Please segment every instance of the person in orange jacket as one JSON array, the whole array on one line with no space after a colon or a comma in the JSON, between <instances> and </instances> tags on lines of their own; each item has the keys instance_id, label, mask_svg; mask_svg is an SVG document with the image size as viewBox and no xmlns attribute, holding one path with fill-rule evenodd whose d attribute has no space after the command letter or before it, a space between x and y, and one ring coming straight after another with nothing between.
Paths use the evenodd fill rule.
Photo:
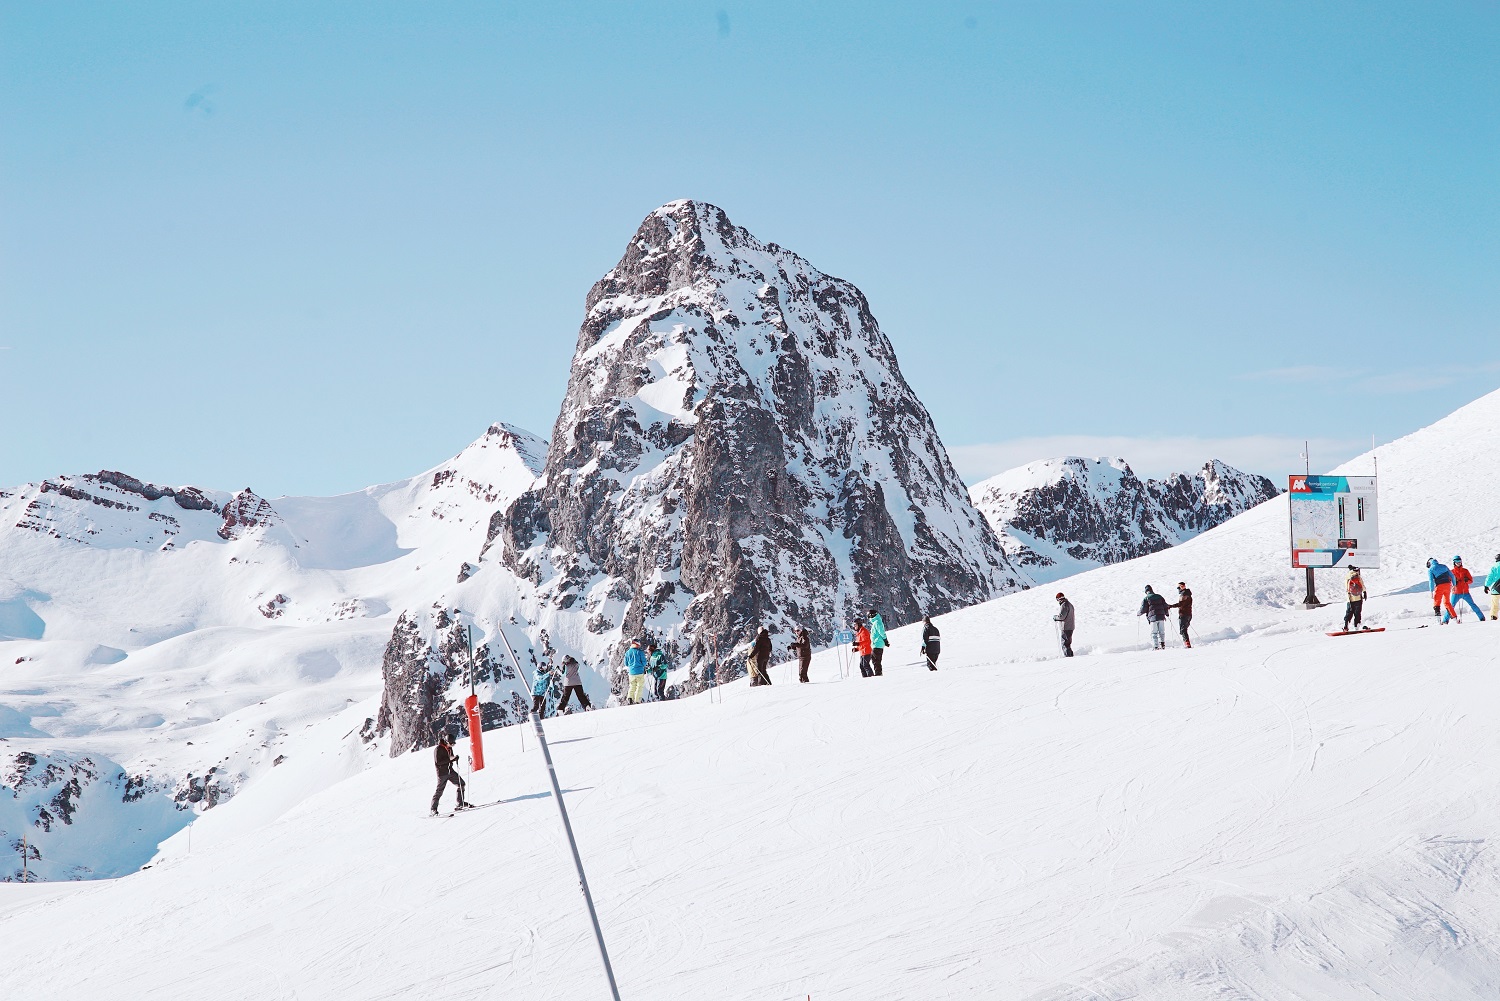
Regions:
<instances>
[{"instance_id":1,"label":"person in orange jacket","mask_svg":"<svg viewBox=\"0 0 1500 1001\"><path fill-rule=\"evenodd\" d=\"M873 677L874 673L871 665L872 653L872 638L868 627L864 622L859 622L856 627L854 645L855 649L859 656L859 667L862 677Z\"/></svg>"}]
</instances>

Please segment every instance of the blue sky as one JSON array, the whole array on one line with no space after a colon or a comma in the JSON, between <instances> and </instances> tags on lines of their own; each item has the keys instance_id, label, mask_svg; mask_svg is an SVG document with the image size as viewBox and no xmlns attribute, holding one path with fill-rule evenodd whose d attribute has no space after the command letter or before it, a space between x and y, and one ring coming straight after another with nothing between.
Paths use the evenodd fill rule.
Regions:
<instances>
[{"instance_id":1,"label":"blue sky","mask_svg":"<svg viewBox=\"0 0 1500 1001\"><path fill-rule=\"evenodd\" d=\"M861 286L966 479L1051 452L1115 450L1152 473L1217 456L1272 475L1297 467L1303 437L1330 461L1424 425L1500 384L1500 6L1493 3L600 4L0 3L0 485L108 467L156 481L278 493L336 493L434 466L499 419L550 434L589 285L616 261L642 216L673 197L709 199L744 227Z\"/></svg>"}]
</instances>

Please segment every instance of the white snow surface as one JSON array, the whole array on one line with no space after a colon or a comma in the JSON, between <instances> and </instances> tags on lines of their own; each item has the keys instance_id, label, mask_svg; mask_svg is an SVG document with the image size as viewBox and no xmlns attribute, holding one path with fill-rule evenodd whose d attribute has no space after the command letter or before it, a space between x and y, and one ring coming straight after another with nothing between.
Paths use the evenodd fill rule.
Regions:
<instances>
[{"instance_id":1,"label":"white snow surface","mask_svg":"<svg viewBox=\"0 0 1500 1001\"><path fill-rule=\"evenodd\" d=\"M1369 620L1389 632L1330 640L1342 607L1301 611L1301 575L1288 568L1284 496L1176 548L1077 576L1064 586L1079 608L1078 658L1056 657L1051 588L1010 595L938 619L945 645L938 673L915 665L919 626L894 631L884 679L841 679L838 650L820 652L804 687L779 666L769 690L728 685L721 704L704 697L566 717L545 724L624 998L804 999L1015 998L1033 1001L1500 997L1500 728L1500 624L1436 625L1421 587L1425 557L1462 553L1477 571L1500 548L1499 467L1481 446L1500 420L1500 392L1381 450L1383 569L1369 573ZM471 776L471 797L486 808L444 820L424 817L434 778L427 753L387 761L345 733L374 706L370 697L303 729L282 767L166 844L153 867L122 879L41 886L0 885L0 931L8 945L7 981L37 998L449 998L606 996L541 758L528 727L487 734L488 768ZM1135 612L1144 583L1167 589L1183 579L1196 591L1195 648L1148 651ZM1342 574L1320 575L1323 598L1336 597ZM1368 455L1336 472L1368 472Z\"/></svg>"}]
</instances>

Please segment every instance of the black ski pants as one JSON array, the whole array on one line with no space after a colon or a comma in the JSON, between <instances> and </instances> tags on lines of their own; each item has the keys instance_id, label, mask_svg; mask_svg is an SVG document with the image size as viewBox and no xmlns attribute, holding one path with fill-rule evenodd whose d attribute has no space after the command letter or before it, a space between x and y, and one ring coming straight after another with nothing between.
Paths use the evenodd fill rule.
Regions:
<instances>
[{"instance_id":1,"label":"black ski pants","mask_svg":"<svg viewBox=\"0 0 1500 1001\"><path fill-rule=\"evenodd\" d=\"M799 682L805 683L810 681L808 674L811 661L810 657L806 658L799 657Z\"/></svg>"},{"instance_id":2,"label":"black ski pants","mask_svg":"<svg viewBox=\"0 0 1500 1001\"><path fill-rule=\"evenodd\" d=\"M883 676L882 664L884 647L874 647L872 650L872 668L874 676Z\"/></svg>"},{"instance_id":3,"label":"black ski pants","mask_svg":"<svg viewBox=\"0 0 1500 1001\"><path fill-rule=\"evenodd\" d=\"M1071 642L1074 630L1070 629L1061 629L1061 641L1063 656L1068 657L1073 657L1074 653L1071 644Z\"/></svg>"},{"instance_id":4,"label":"black ski pants","mask_svg":"<svg viewBox=\"0 0 1500 1001\"><path fill-rule=\"evenodd\" d=\"M657 678L655 682L655 696L658 701L666 701L666 690L667 678Z\"/></svg>"},{"instance_id":5,"label":"black ski pants","mask_svg":"<svg viewBox=\"0 0 1500 1001\"><path fill-rule=\"evenodd\" d=\"M940 655L940 643L933 641L929 641L923 649L929 670L933 671L937 671L937 662Z\"/></svg>"},{"instance_id":6,"label":"black ski pants","mask_svg":"<svg viewBox=\"0 0 1500 1001\"><path fill-rule=\"evenodd\" d=\"M431 803L431 810L435 812L438 808L440 799L450 781L454 784L457 792L457 801L459 805L465 804L465 783L454 766L450 765L446 773L440 772L438 776L438 784Z\"/></svg>"},{"instance_id":7,"label":"black ski pants","mask_svg":"<svg viewBox=\"0 0 1500 1001\"><path fill-rule=\"evenodd\" d=\"M591 708L590 702L581 685L570 685L565 687L557 707L556 713L561 714L568 703L571 696L576 692L578 701L583 709L587 710Z\"/></svg>"},{"instance_id":8,"label":"black ski pants","mask_svg":"<svg viewBox=\"0 0 1500 1001\"><path fill-rule=\"evenodd\" d=\"M871 664L871 655L865 654L861 654L859 658L859 668L862 677L872 677L874 673Z\"/></svg>"},{"instance_id":9,"label":"black ski pants","mask_svg":"<svg viewBox=\"0 0 1500 1001\"><path fill-rule=\"evenodd\" d=\"M752 686L768 685L772 684L768 671L769 656L764 658L760 657L756 657L754 661L754 671L752 679Z\"/></svg>"},{"instance_id":10,"label":"black ski pants","mask_svg":"<svg viewBox=\"0 0 1500 1001\"><path fill-rule=\"evenodd\" d=\"M1346 611L1343 622L1343 629L1347 632L1351 627L1351 620L1354 628L1359 628L1362 624L1362 608L1363 600L1349 600L1346 605Z\"/></svg>"},{"instance_id":11,"label":"black ski pants","mask_svg":"<svg viewBox=\"0 0 1500 1001\"><path fill-rule=\"evenodd\" d=\"M1179 614L1179 633L1186 643L1189 639L1189 629L1192 617L1191 615L1183 615Z\"/></svg>"},{"instance_id":12,"label":"black ski pants","mask_svg":"<svg viewBox=\"0 0 1500 1001\"><path fill-rule=\"evenodd\" d=\"M532 709L534 715L545 718L545 712L546 694L534 695Z\"/></svg>"}]
</instances>

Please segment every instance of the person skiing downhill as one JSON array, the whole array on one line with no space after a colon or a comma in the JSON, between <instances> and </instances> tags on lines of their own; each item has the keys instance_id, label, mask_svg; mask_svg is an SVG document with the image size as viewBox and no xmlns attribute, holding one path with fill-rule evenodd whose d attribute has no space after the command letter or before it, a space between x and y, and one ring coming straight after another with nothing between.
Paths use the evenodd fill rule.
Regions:
<instances>
[{"instance_id":1,"label":"person skiing downhill","mask_svg":"<svg viewBox=\"0 0 1500 1001\"><path fill-rule=\"evenodd\" d=\"M930 671L936 671L941 649L940 632L928 615L923 621L922 647L921 652L924 657Z\"/></svg>"},{"instance_id":2,"label":"person skiing downhill","mask_svg":"<svg viewBox=\"0 0 1500 1001\"><path fill-rule=\"evenodd\" d=\"M666 701L666 684L669 671L669 667L665 653L655 643L648 645L648 664L650 672L655 679L654 693L657 701Z\"/></svg>"},{"instance_id":3,"label":"person skiing downhill","mask_svg":"<svg viewBox=\"0 0 1500 1001\"><path fill-rule=\"evenodd\" d=\"M872 653L871 638L868 626L864 622L856 623L854 647L859 656L859 668L862 677L873 677L873 672L871 665Z\"/></svg>"},{"instance_id":4,"label":"person skiing downhill","mask_svg":"<svg viewBox=\"0 0 1500 1001\"><path fill-rule=\"evenodd\" d=\"M1165 623L1168 616L1168 605L1163 597L1155 593L1151 585L1146 585L1145 594L1137 616L1145 615L1151 628L1153 649L1160 650L1166 649L1166 640Z\"/></svg>"},{"instance_id":5,"label":"person skiing downhill","mask_svg":"<svg viewBox=\"0 0 1500 1001\"><path fill-rule=\"evenodd\" d=\"M1059 607L1059 612L1052 619L1059 624L1060 638L1063 657L1074 657L1071 642L1076 623L1075 609L1071 601L1066 598L1064 592L1058 592L1055 597Z\"/></svg>"},{"instance_id":6,"label":"person skiing downhill","mask_svg":"<svg viewBox=\"0 0 1500 1001\"><path fill-rule=\"evenodd\" d=\"M1495 555L1495 561L1485 580L1485 591L1492 595L1491 602L1490 617L1491 621L1500 620L1500 552Z\"/></svg>"},{"instance_id":7,"label":"person skiing downhill","mask_svg":"<svg viewBox=\"0 0 1500 1001\"><path fill-rule=\"evenodd\" d=\"M647 658L645 652L641 649L640 641L635 639L625 653L624 664L630 677L627 698L627 704L638 704L642 699L644 692Z\"/></svg>"},{"instance_id":8,"label":"person skiing downhill","mask_svg":"<svg viewBox=\"0 0 1500 1001\"><path fill-rule=\"evenodd\" d=\"M1453 576L1448 567L1438 562L1433 558L1429 558L1427 562L1430 590L1433 601L1434 615L1442 614L1441 624L1446 625L1451 618L1457 618L1457 613L1450 600L1450 594L1454 580Z\"/></svg>"},{"instance_id":9,"label":"person skiing downhill","mask_svg":"<svg viewBox=\"0 0 1500 1001\"><path fill-rule=\"evenodd\" d=\"M435 761L438 778L438 784L431 802L431 816L437 816L440 799L450 781L455 786L457 797L456 809L467 809L470 805L465 798L465 783L457 771L456 763L458 756L451 746L448 734L444 733L440 737L435 752Z\"/></svg>"},{"instance_id":10,"label":"person skiing downhill","mask_svg":"<svg viewBox=\"0 0 1500 1001\"><path fill-rule=\"evenodd\" d=\"M1473 580L1473 575L1463 564L1462 558L1457 555L1453 557L1451 572L1454 580L1452 592L1452 599L1455 605L1461 602L1468 604L1481 622L1485 620L1485 616L1473 599L1470 591Z\"/></svg>"},{"instance_id":11,"label":"person skiing downhill","mask_svg":"<svg viewBox=\"0 0 1500 1001\"><path fill-rule=\"evenodd\" d=\"M576 693L577 699L583 710L588 710L592 708L581 682L579 662L573 656L569 655L562 661L564 689L556 709L556 714L561 716L569 701L570 697Z\"/></svg>"},{"instance_id":12,"label":"person skiing downhill","mask_svg":"<svg viewBox=\"0 0 1500 1001\"><path fill-rule=\"evenodd\" d=\"M1346 594L1347 598L1346 609L1343 622L1343 631L1350 631L1352 620L1353 628L1362 629L1362 606L1367 594L1359 567L1351 567L1346 583Z\"/></svg>"},{"instance_id":13,"label":"person skiing downhill","mask_svg":"<svg viewBox=\"0 0 1500 1001\"><path fill-rule=\"evenodd\" d=\"M808 673L812 656L812 647L809 633L805 627L800 627L795 630L793 641L790 647L790 652L797 656L799 667L799 683L809 683Z\"/></svg>"},{"instance_id":14,"label":"person skiing downhill","mask_svg":"<svg viewBox=\"0 0 1500 1001\"><path fill-rule=\"evenodd\" d=\"M1179 621L1179 631L1185 648L1190 649L1192 645L1189 636L1189 629L1193 612L1193 598L1192 593L1182 581L1177 584L1178 601L1169 605L1168 608L1177 609Z\"/></svg>"},{"instance_id":15,"label":"person skiing downhill","mask_svg":"<svg viewBox=\"0 0 1500 1001\"><path fill-rule=\"evenodd\" d=\"M883 675L882 663L884 650L888 645L886 628L881 616L875 608L871 608L868 612L872 653L872 667L873 675L878 677Z\"/></svg>"},{"instance_id":16,"label":"person skiing downhill","mask_svg":"<svg viewBox=\"0 0 1500 1001\"><path fill-rule=\"evenodd\" d=\"M752 647L751 656L753 664L751 686L772 685L768 670L769 661L772 651L772 643L767 629L763 625L759 629Z\"/></svg>"}]
</instances>

